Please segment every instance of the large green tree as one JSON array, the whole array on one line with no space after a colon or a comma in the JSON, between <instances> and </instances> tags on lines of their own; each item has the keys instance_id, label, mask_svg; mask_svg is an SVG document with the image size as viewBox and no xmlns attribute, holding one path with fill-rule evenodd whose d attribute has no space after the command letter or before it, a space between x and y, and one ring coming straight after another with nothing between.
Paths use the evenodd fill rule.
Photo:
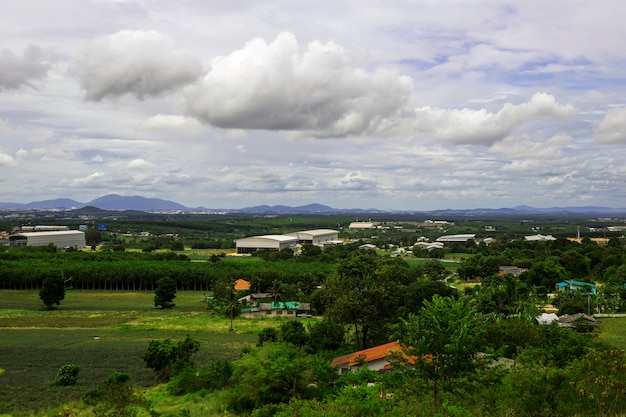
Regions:
<instances>
[{"instance_id":1,"label":"large green tree","mask_svg":"<svg viewBox=\"0 0 626 417\"><path fill-rule=\"evenodd\" d=\"M390 273L386 273L396 268L386 269L379 259L375 254L359 251L347 258L339 261L335 272L326 281L324 287L324 295L326 307L325 316L335 322L349 326L353 331L357 348L362 349L370 346L372 342L378 343L385 342L392 323L396 320L396 312L399 301L397 277Z\"/></svg>"},{"instance_id":2,"label":"large green tree","mask_svg":"<svg viewBox=\"0 0 626 417\"><path fill-rule=\"evenodd\" d=\"M176 305L172 302L176 296L176 281L169 277L163 277L157 281L157 287L155 292L154 303L155 307L159 307L162 309L168 308L172 308Z\"/></svg>"},{"instance_id":3,"label":"large green tree","mask_svg":"<svg viewBox=\"0 0 626 417\"><path fill-rule=\"evenodd\" d=\"M64 280L62 276L58 275L51 274L44 279L42 287L39 293L40 298L43 302L47 309L53 309L55 305L60 305L60 303L65 297L65 285Z\"/></svg>"},{"instance_id":4,"label":"large green tree","mask_svg":"<svg viewBox=\"0 0 626 417\"><path fill-rule=\"evenodd\" d=\"M466 298L456 299L434 295L431 301L424 301L424 305L418 315L413 315L407 320L403 321L404 333L401 343L406 354L415 360L415 368L419 375L432 383L434 404L439 407L440 392L449 390L453 380L474 370L486 357L481 355L486 351L487 346L484 336L487 329L487 320L470 303Z\"/></svg>"}]
</instances>

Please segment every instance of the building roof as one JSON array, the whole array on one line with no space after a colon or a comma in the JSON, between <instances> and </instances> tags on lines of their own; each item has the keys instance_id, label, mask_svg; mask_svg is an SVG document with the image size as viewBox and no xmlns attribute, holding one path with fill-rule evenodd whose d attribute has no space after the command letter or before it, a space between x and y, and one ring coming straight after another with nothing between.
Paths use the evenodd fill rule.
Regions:
<instances>
[{"instance_id":1,"label":"building roof","mask_svg":"<svg viewBox=\"0 0 626 417\"><path fill-rule=\"evenodd\" d=\"M373 222L353 222L349 225L349 229L372 229L376 228Z\"/></svg>"},{"instance_id":2,"label":"building roof","mask_svg":"<svg viewBox=\"0 0 626 417\"><path fill-rule=\"evenodd\" d=\"M436 239L437 242L465 242L469 240L475 240L475 234L458 234L454 235L443 235Z\"/></svg>"},{"instance_id":3,"label":"building roof","mask_svg":"<svg viewBox=\"0 0 626 417\"><path fill-rule=\"evenodd\" d=\"M50 231L28 232L21 232L10 235L13 236L20 236L27 237L34 236L41 237L48 236L71 235L84 235L84 232L76 230L66 230L64 231Z\"/></svg>"},{"instance_id":4,"label":"building roof","mask_svg":"<svg viewBox=\"0 0 626 417\"><path fill-rule=\"evenodd\" d=\"M237 291L246 291L250 289L250 282L247 281L243 279L237 279L234 283L234 290Z\"/></svg>"},{"instance_id":5,"label":"building roof","mask_svg":"<svg viewBox=\"0 0 626 417\"><path fill-rule=\"evenodd\" d=\"M333 359L330 365L332 367L337 367L342 365L353 366L358 365L363 362L369 363L377 360L387 358L395 352L399 352L409 360L409 362L414 363L414 360L413 360L402 353L402 349L399 342L395 341L386 344L377 346L348 354Z\"/></svg>"},{"instance_id":6,"label":"building roof","mask_svg":"<svg viewBox=\"0 0 626 417\"><path fill-rule=\"evenodd\" d=\"M282 242L286 242L295 241L295 238L291 236L283 235L262 235L260 236L255 236L242 239L242 240L249 239L259 239L272 240Z\"/></svg>"},{"instance_id":7,"label":"building roof","mask_svg":"<svg viewBox=\"0 0 626 417\"><path fill-rule=\"evenodd\" d=\"M556 240L556 238L551 235L546 235L536 234L538 235L526 236L525 235L525 240L528 241L549 241Z\"/></svg>"},{"instance_id":8,"label":"building roof","mask_svg":"<svg viewBox=\"0 0 626 417\"><path fill-rule=\"evenodd\" d=\"M295 232L287 233L288 236L293 236L297 237L300 235L309 235L314 237L318 236L333 235L337 234L340 232L334 230L328 229L316 229L312 230L300 231Z\"/></svg>"}]
</instances>

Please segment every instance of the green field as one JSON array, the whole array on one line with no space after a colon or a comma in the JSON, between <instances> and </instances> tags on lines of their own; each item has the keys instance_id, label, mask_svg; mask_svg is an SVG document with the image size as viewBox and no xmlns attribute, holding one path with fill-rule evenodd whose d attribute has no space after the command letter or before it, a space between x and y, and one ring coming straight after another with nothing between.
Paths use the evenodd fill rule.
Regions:
<instances>
[{"instance_id":1,"label":"green field","mask_svg":"<svg viewBox=\"0 0 626 417\"><path fill-rule=\"evenodd\" d=\"M114 371L128 372L136 385L145 387L157 383L150 369L146 368L142 356L150 340L169 338L176 341L188 335L201 342L200 351L193 357L198 364L217 358L236 358L244 345L257 343L258 332L264 327L278 324L274 321L235 320L235 333L228 332L229 320L209 315L201 301L204 296L201 292L177 292L176 308L172 310L160 310L153 307L153 292L68 291L59 309L45 312L36 291L5 291L0 291L0 369L5 370L0 376L0 413L10 413L15 410L36 410L58 405L81 398L86 391L93 389ZM65 364L76 364L82 366L77 385L73 387L60 387L53 385L57 370Z\"/></svg>"}]
</instances>

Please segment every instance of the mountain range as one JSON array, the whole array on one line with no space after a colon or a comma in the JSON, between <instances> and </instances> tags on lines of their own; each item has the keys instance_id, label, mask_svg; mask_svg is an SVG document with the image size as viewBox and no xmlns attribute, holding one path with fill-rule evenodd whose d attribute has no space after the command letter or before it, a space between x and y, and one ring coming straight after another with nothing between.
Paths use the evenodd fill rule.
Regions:
<instances>
[{"instance_id":1,"label":"mountain range","mask_svg":"<svg viewBox=\"0 0 626 417\"><path fill-rule=\"evenodd\" d=\"M248 213L272 213L276 214L317 213L405 213L462 214L470 215L475 214L507 215L520 214L584 214L609 215L626 214L626 209L595 206L538 208L523 205L510 208L504 208L492 209L488 208L468 209L422 210L395 210L365 209L356 208L350 209L339 209L324 205L316 203L298 206L274 205L276 206L262 205L233 209L214 209L221 211ZM149 198L138 196L122 196L115 194L108 194L85 203L65 198L37 201L26 203L0 202L0 210L24 211L29 210L67 210L82 209L86 207L94 207L101 210L120 211L132 210L137 211L207 211L204 207L194 208L188 207L174 201L155 198Z\"/></svg>"}]
</instances>

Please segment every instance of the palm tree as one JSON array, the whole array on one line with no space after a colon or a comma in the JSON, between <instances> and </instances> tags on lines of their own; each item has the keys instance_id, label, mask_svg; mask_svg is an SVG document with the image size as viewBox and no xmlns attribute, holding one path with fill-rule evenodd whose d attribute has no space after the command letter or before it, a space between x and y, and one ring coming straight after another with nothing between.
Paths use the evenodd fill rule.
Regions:
<instances>
[{"instance_id":1,"label":"palm tree","mask_svg":"<svg viewBox=\"0 0 626 417\"><path fill-rule=\"evenodd\" d=\"M277 306L279 301L282 301L283 298L284 288L282 283L277 281L278 280L274 280L272 286L269 291L271 295L272 300L275 306Z\"/></svg>"},{"instance_id":2,"label":"palm tree","mask_svg":"<svg viewBox=\"0 0 626 417\"><path fill-rule=\"evenodd\" d=\"M234 332L233 324L234 318L238 316L241 312L241 304L239 301L237 294L234 290L231 290L226 296L223 300L224 303L222 307L224 313L230 320L229 332Z\"/></svg>"}]
</instances>

